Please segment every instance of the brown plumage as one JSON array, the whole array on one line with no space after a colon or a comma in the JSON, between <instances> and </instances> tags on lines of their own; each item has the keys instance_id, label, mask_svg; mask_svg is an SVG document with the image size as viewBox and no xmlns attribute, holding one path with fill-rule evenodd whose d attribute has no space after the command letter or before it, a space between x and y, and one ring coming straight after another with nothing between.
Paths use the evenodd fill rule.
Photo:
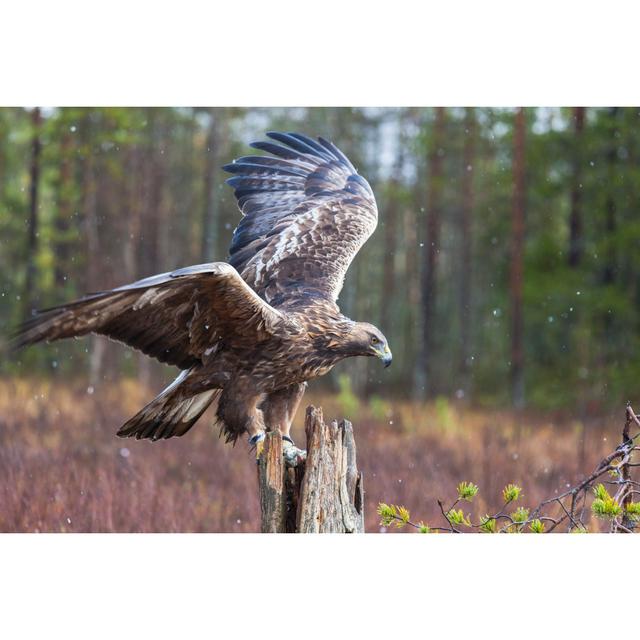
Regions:
<instances>
[{"instance_id":1,"label":"brown plumage","mask_svg":"<svg viewBox=\"0 0 640 640\"><path fill-rule=\"evenodd\" d=\"M234 233L228 261L199 265L155 276L36 314L15 335L11 345L17 349L34 343L97 333L124 343L148 355L183 370L176 380L118 431L118 436L157 439L184 435L217 397L217 416L227 440L235 442L242 433L258 437L264 430L279 427L287 436L307 380L325 374L341 359L356 355L380 357L388 366L392 357L383 334L370 324L354 322L341 314L336 302L349 264L377 225L377 209L373 192L346 157L333 144L319 137L318 142L300 134L269 133L270 141L251 145L271 155L245 156L223 168L234 176L227 180L234 190L243 218Z\"/></svg>"}]
</instances>

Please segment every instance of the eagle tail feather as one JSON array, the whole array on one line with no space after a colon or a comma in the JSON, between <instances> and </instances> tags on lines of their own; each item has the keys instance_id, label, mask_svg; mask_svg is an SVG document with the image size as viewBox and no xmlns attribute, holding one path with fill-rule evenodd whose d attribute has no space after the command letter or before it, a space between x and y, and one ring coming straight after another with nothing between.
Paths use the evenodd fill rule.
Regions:
<instances>
[{"instance_id":1,"label":"eagle tail feather","mask_svg":"<svg viewBox=\"0 0 640 640\"><path fill-rule=\"evenodd\" d=\"M118 437L156 440L182 436L195 424L220 393L220 389L211 389L185 398L179 384L184 378L185 371L181 376L121 427L117 433Z\"/></svg>"}]
</instances>

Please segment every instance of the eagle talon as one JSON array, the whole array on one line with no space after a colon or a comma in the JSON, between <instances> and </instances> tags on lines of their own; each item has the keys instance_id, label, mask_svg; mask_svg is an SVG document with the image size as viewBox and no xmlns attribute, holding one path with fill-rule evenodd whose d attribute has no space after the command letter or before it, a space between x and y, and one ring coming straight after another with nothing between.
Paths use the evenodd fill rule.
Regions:
<instances>
[{"instance_id":1,"label":"eagle talon","mask_svg":"<svg viewBox=\"0 0 640 640\"><path fill-rule=\"evenodd\" d=\"M282 436L283 444L283 455L286 465L291 467L295 467L302 462L306 460L307 452L296 447L292 439L288 436Z\"/></svg>"},{"instance_id":2,"label":"eagle talon","mask_svg":"<svg viewBox=\"0 0 640 640\"><path fill-rule=\"evenodd\" d=\"M251 449L255 449L256 455L256 461L258 462L260 459L264 450L265 432L261 432L249 438L249 442Z\"/></svg>"}]
</instances>

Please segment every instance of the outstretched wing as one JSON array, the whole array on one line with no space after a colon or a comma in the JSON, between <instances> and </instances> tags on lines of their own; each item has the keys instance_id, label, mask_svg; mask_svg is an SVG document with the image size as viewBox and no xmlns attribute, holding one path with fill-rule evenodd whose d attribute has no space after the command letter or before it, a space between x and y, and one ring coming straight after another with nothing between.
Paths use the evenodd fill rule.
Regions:
<instances>
[{"instance_id":1,"label":"outstretched wing","mask_svg":"<svg viewBox=\"0 0 640 640\"><path fill-rule=\"evenodd\" d=\"M280 312L270 306L254 292L231 266L225 263L212 263L189 267L168 273L153 276L113 290L94 294L69 304L40 312L23 325L10 343L10 348L18 348L43 341L51 341L93 333L101 334L126 344L162 362L172 364L184 369L198 363L220 339L233 339L234 343L250 346L271 336L287 321Z\"/></svg>"},{"instance_id":2,"label":"outstretched wing","mask_svg":"<svg viewBox=\"0 0 640 640\"><path fill-rule=\"evenodd\" d=\"M377 209L374 195L367 181L361 177L346 156L330 142L320 138L316 141L301 134L269 132L268 136L277 142L255 142L252 147L268 152L271 156L245 156L223 168L234 175L226 181L234 188L239 207L244 216L234 233L230 251L230 262L248 283L268 302L277 306L303 296L320 296L335 302L342 287L347 269L360 248L377 226Z\"/></svg>"}]
</instances>

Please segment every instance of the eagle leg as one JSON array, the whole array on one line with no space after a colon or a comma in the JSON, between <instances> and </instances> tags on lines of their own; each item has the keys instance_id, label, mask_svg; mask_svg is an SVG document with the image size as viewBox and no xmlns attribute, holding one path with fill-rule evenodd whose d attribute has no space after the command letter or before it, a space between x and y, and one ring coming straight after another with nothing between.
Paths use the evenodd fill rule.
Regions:
<instances>
[{"instance_id":1,"label":"eagle leg","mask_svg":"<svg viewBox=\"0 0 640 640\"><path fill-rule=\"evenodd\" d=\"M306 452L296 447L290 435L291 426L297 410L306 389L307 383L296 383L277 391L270 393L261 404L266 427L269 430L281 429L283 441L283 455L288 466L295 466L306 458Z\"/></svg>"},{"instance_id":2,"label":"eagle leg","mask_svg":"<svg viewBox=\"0 0 640 640\"><path fill-rule=\"evenodd\" d=\"M260 408L262 409L265 423L267 430L274 430L279 428L284 438L289 440L293 445L293 441L290 437L290 431L297 410L306 389L307 383L296 383L274 392L268 394L262 403Z\"/></svg>"},{"instance_id":3,"label":"eagle leg","mask_svg":"<svg viewBox=\"0 0 640 640\"><path fill-rule=\"evenodd\" d=\"M222 428L222 435L226 436L226 440L235 443L240 436L245 433L249 436L250 444L257 445L264 436L266 429L263 414L258 405L262 399L262 394L256 395L249 395L244 386L238 386L225 388L218 403L217 418Z\"/></svg>"}]
</instances>

